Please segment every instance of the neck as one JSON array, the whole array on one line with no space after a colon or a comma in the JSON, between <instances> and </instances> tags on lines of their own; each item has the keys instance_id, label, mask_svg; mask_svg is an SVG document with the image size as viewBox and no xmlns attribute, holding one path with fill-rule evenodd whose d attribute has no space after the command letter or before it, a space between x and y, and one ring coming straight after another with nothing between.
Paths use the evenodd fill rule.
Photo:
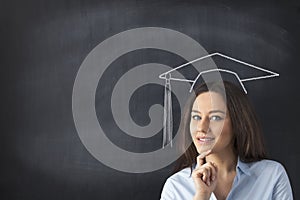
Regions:
<instances>
[{"instance_id":1,"label":"neck","mask_svg":"<svg viewBox=\"0 0 300 200\"><path fill-rule=\"evenodd\" d=\"M212 152L211 154L206 157L206 162L212 162L216 164L220 173L225 175L226 174L233 172L235 172L237 163L237 157L231 148L227 151L225 151L216 153Z\"/></svg>"}]
</instances>

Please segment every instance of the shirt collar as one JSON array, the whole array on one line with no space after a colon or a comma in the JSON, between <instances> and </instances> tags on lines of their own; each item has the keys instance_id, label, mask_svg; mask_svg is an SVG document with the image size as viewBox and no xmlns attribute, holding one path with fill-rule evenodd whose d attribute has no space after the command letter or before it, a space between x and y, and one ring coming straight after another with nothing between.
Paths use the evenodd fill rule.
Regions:
<instances>
[{"instance_id":1,"label":"shirt collar","mask_svg":"<svg viewBox=\"0 0 300 200\"><path fill-rule=\"evenodd\" d=\"M240 160L239 156L238 159L236 170L241 172L242 173L247 174L245 175L251 176L250 163L246 163Z\"/></svg>"}]
</instances>

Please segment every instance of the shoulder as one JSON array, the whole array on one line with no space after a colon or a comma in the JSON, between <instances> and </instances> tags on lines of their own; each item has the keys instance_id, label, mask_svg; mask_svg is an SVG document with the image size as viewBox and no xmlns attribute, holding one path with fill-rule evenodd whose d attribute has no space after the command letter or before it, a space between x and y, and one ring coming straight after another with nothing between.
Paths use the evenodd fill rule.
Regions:
<instances>
[{"instance_id":1,"label":"shoulder","mask_svg":"<svg viewBox=\"0 0 300 200\"><path fill-rule=\"evenodd\" d=\"M181 199L181 196L190 196L192 199L192 196L194 192L194 186L193 181L191 175L191 169L189 168L185 168L169 177L166 181L163 188L161 195L161 199Z\"/></svg>"},{"instance_id":2,"label":"shoulder","mask_svg":"<svg viewBox=\"0 0 300 200\"><path fill-rule=\"evenodd\" d=\"M169 177L168 180L171 181L176 182L186 180L190 178L191 178L191 169L189 168L185 168L183 169Z\"/></svg>"},{"instance_id":3,"label":"shoulder","mask_svg":"<svg viewBox=\"0 0 300 200\"><path fill-rule=\"evenodd\" d=\"M293 195L289 179L286 171L283 165L280 163L276 161L268 160L264 160L257 162L252 166L257 168L259 170L255 170L256 172L257 177L262 177L269 185L273 186L273 193L272 195L274 200L285 199L291 200L293 199Z\"/></svg>"},{"instance_id":4,"label":"shoulder","mask_svg":"<svg viewBox=\"0 0 300 200\"><path fill-rule=\"evenodd\" d=\"M274 192L277 191L287 191L291 194L292 193L289 179L286 171L283 165L280 163L276 161L270 160L263 160L259 161L250 163L246 163L246 164L249 168L250 175L256 178L257 181L261 181L266 183L274 188Z\"/></svg>"},{"instance_id":5,"label":"shoulder","mask_svg":"<svg viewBox=\"0 0 300 200\"><path fill-rule=\"evenodd\" d=\"M283 166L283 165L276 161L270 160L263 160L259 161L246 163L241 161L238 162L238 169L244 174L248 175L252 177L257 181L269 182L269 184L275 184L279 181L288 181L288 177L284 167Z\"/></svg>"},{"instance_id":6,"label":"shoulder","mask_svg":"<svg viewBox=\"0 0 300 200\"><path fill-rule=\"evenodd\" d=\"M256 173L254 174L259 174L267 172L271 174L274 173L280 174L285 172L285 170L282 164L276 161L270 160L264 159L266 160L263 160L255 162L247 163L248 166L250 171Z\"/></svg>"},{"instance_id":7,"label":"shoulder","mask_svg":"<svg viewBox=\"0 0 300 200\"><path fill-rule=\"evenodd\" d=\"M240 183L243 187L248 186L248 191L250 187L254 192L255 190L256 195L263 196L265 197L261 199L267 199L278 200L284 199L289 200L293 199L292 192L288 176L285 169L282 164L276 161L270 160L264 160L253 162L246 163L239 160L238 165L239 173L238 174L242 181Z\"/></svg>"},{"instance_id":8,"label":"shoulder","mask_svg":"<svg viewBox=\"0 0 300 200\"><path fill-rule=\"evenodd\" d=\"M180 171L172 175L167 179L164 187L168 187L175 188L181 187L182 185L186 185L191 179L191 169L189 168L185 168Z\"/></svg>"}]
</instances>

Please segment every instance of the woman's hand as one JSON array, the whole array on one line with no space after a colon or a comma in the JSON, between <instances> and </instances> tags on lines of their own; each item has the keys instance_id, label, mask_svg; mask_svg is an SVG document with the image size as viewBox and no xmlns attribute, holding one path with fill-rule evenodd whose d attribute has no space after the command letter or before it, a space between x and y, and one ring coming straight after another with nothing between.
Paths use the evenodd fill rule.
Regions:
<instances>
[{"instance_id":1,"label":"woman's hand","mask_svg":"<svg viewBox=\"0 0 300 200\"><path fill-rule=\"evenodd\" d=\"M209 162L205 163L205 157L211 153L211 151L206 151L197 157L197 167L192 173L192 177L195 185L196 193L194 197L194 200L202 200L209 199L211 195L211 194L215 189L217 181L217 168L215 164L211 162Z\"/></svg>"}]
</instances>

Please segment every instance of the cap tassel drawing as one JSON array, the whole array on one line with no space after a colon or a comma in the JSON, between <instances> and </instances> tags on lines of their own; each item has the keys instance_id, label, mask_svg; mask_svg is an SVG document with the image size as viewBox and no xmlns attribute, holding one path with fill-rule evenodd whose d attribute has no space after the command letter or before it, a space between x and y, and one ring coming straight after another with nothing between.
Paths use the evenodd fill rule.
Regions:
<instances>
[{"instance_id":1,"label":"cap tassel drawing","mask_svg":"<svg viewBox=\"0 0 300 200\"><path fill-rule=\"evenodd\" d=\"M247 94L247 91L243 83L248 81L252 81L262 79L270 78L279 76L279 74L271 71L237 59L218 52L209 54L183 64L164 73L158 77L165 80L164 99L164 105L163 128L163 139L162 148L164 148L168 145L172 146L173 121L172 104L172 98L171 81L187 82L191 83L191 87L189 91L191 93L198 79L202 76L209 73L216 72L222 72L230 74L236 77L240 84L244 92ZM216 68L200 71L196 78L192 80L173 77L172 78L171 73L187 66L196 62L199 62L216 56L218 56L224 59L255 69L267 73L264 75L252 77L245 77L241 78L236 71L229 70L224 68Z\"/></svg>"},{"instance_id":2,"label":"cap tassel drawing","mask_svg":"<svg viewBox=\"0 0 300 200\"><path fill-rule=\"evenodd\" d=\"M163 127L163 149L169 142L172 147L172 139L173 125L172 106L172 97L171 86L170 82L171 76L170 74L166 74L165 84L164 95L164 108Z\"/></svg>"}]
</instances>

